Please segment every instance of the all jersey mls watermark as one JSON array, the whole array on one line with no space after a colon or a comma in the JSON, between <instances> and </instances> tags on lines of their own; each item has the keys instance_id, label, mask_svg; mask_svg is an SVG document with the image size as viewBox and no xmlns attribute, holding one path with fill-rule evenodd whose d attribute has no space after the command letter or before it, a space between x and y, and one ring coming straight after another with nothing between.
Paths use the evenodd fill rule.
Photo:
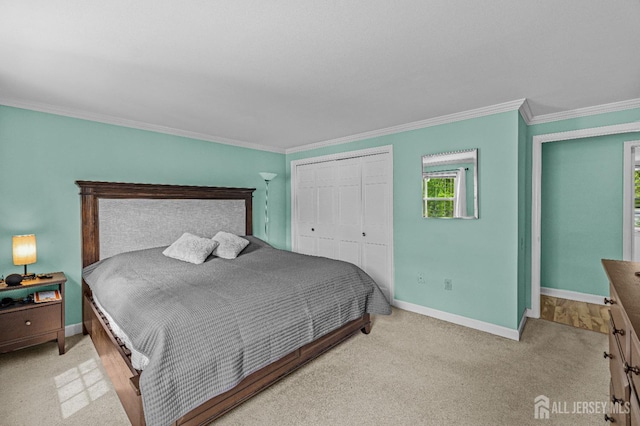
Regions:
<instances>
[{"instance_id":1,"label":"all jersey mls watermark","mask_svg":"<svg viewBox=\"0 0 640 426\"><path fill-rule=\"evenodd\" d=\"M628 414L630 410L629 402L595 401L575 401L571 402L563 401L551 401L546 395L539 395L534 400L534 419L550 419L551 416L568 414L575 415L611 414L620 413Z\"/></svg>"}]
</instances>

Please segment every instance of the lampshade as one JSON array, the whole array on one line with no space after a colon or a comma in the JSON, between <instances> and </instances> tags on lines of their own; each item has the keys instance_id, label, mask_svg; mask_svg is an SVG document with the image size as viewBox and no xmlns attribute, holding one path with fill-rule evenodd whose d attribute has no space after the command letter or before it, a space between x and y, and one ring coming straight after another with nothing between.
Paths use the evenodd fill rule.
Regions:
<instances>
[{"instance_id":1,"label":"lampshade","mask_svg":"<svg viewBox=\"0 0 640 426\"><path fill-rule=\"evenodd\" d=\"M14 265L26 265L35 263L37 259L36 246L36 238L34 234L30 234L28 235L21 235L13 236L12 243L13 241L13 261Z\"/></svg>"},{"instance_id":2,"label":"lampshade","mask_svg":"<svg viewBox=\"0 0 640 426\"><path fill-rule=\"evenodd\" d=\"M276 173L264 172L259 172L260 176L266 181L269 181L275 178L277 175Z\"/></svg>"}]
</instances>

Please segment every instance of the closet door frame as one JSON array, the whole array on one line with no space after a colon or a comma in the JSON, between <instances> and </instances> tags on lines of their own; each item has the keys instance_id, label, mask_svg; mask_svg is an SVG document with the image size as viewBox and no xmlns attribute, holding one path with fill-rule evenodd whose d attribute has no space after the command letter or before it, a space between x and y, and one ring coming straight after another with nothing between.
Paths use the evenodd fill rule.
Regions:
<instances>
[{"instance_id":1,"label":"closet door frame","mask_svg":"<svg viewBox=\"0 0 640 426\"><path fill-rule=\"evenodd\" d=\"M315 157L311 157L293 161L290 163L291 213L291 244L293 252L297 250L297 213L296 209L297 189L297 167L303 165L318 163L322 162L355 158L379 154L389 154L387 158L390 173L389 198L389 218L388 229L389 241L388 245L390 258L389 289L392 300L389 301L395 305L394 292L394 283L395 279L394 266L394 260L393 207L393 145L388 145L368 149L345 152Z\"/></svg>"}]
</instances>

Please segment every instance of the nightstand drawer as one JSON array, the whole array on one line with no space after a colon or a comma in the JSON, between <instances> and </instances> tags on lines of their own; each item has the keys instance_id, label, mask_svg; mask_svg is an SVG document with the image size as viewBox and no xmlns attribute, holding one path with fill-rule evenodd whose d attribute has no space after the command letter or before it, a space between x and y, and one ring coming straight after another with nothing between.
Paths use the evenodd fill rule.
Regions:
<instances>
[{"instance_id":1,"label":"nightstand drawer","mask_svg":"<svg viewBox=\"0 0 640 426\"><path fill-rule=\"evenodd\" d=\"M62 326L61 303L53 303L49 305L34 305L32 308L0 314L0 342L5 342L19 338L32 336L43 332L59 330Z\"/></svg>"}]
</instances>

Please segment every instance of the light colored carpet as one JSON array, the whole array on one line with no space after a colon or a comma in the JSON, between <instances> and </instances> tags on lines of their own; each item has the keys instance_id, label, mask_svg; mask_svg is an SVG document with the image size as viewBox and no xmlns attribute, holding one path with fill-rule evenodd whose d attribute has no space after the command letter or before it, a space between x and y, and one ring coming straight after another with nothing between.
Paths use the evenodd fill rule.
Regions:
<instances>
[{"instance_id":1,"label":"light colored carpet","mask_svg":"<svg viewBox=\"0 0 640 426\"><path fill-rule=\"evenodd\" d=\"M563 411L573 411L574 403L595 402L602 404L608 400L608 364L601 355L608 348L607 335L542 320L528 320L522 341L517 342L408 312L395 309L391 317L375 317L371 335L359 334L242 405L215 423L222 425L504 425L603 425L603 413L581 414L552 413L548 421L534 420L534 397L544 394ZM0 356L0 425L127 425L128 422L88 337L74 336L67 340L67 354L58 357L55 342Z\"/></svg>"},{"instance_id":2,"label":"light colored carpet","mask_svg":"<svg viewBox=\"0 0 640 426\"><path fill-rule=\"evenodd\" d=\"M129 425L128 419L111 384L89 337L76 334L66 339L66 353L60 357L56 341L0 355L0 425L22 426L87 425L99 426L104 425Z\"/></svg>"}]
</instances>

